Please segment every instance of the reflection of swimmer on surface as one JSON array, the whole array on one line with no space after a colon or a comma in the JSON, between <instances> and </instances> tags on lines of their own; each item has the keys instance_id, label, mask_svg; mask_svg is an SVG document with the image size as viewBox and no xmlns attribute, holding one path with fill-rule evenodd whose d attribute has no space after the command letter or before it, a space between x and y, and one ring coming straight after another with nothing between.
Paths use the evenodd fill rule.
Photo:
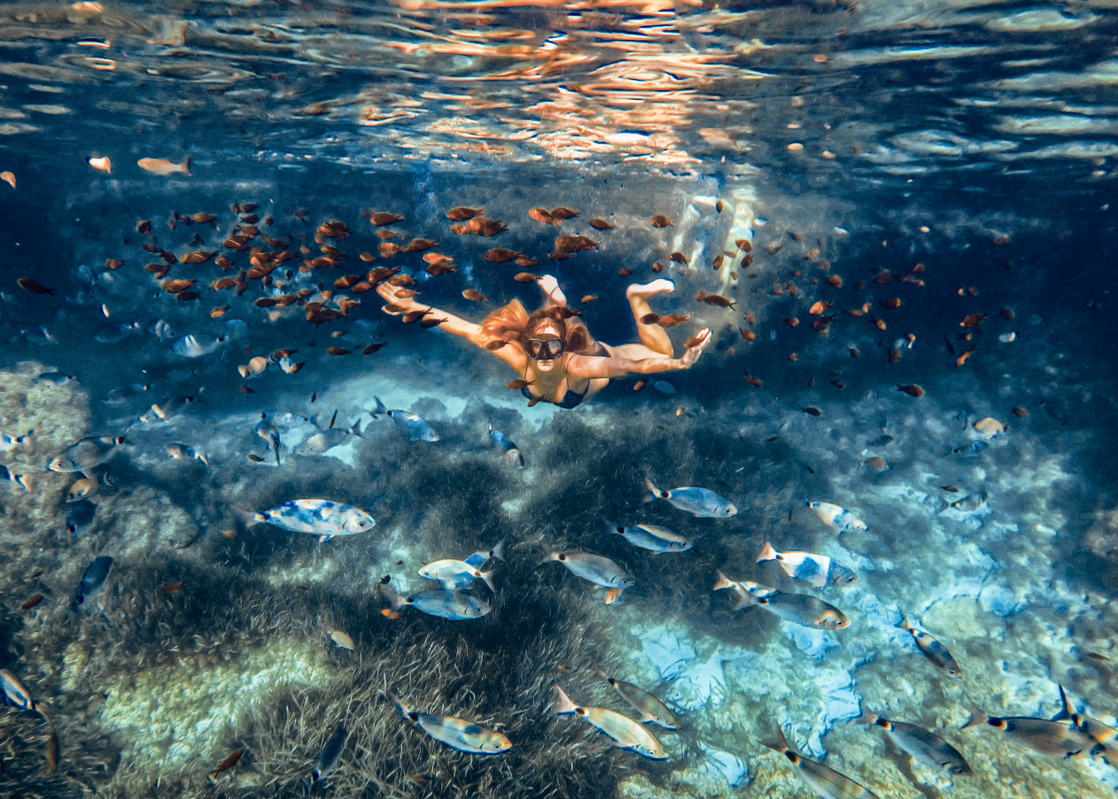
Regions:
<instances>
[{"instance_id":1,"label":"reflection of swimmer on surface","mask_svg":"<svg viewBox=\"0 0 1118 799\"><path fill-rule=\"evenodd\" d=\"M647 301L651 296L674 290L673 282L661 279L645 285L635 284L628 287L626 294L636 321L641 343L615 346L603 344L593 339L585 325L562 310L567 308L566 298L553 276L542 276L536 282L547 296L542 308L529 315L521 303L515 299L492 313L479 325L438 309L430 309L431 318L446 318L438 326L492 352L513 367L526 383L521 392L532 402L545 401L566 409L573 408L605 387L611 378L691 368L711 338L709 329L703 330L694 338L698 341L678 358L673 357L673 346L667 333L659 324L642 324L640 319L652 312ZM407 312L428 309L408 296L400 297L398 287L382 282L377 289L384 299Z\"/></svg>"}]
</instances>

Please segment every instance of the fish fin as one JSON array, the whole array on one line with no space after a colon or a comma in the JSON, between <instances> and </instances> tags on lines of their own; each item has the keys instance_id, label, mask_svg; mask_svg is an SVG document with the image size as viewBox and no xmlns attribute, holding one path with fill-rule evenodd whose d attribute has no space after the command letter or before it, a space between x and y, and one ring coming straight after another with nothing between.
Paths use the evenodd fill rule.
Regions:
<instances>
[{"instance_id":1,"label":"fish fin","mask_svg":"<svg viewBox=\"0 0 1118 799\"><path fill-rule=\"evenodd\" d=\"M736 611L744 607L751 607L757 604L768 604L765 598L757 599L752 594L747 591L740 591L732 609Z\"/></svg>"},{"instance_id":2,"label":"fish fin","mask_svg":"<svg viewBox=\"0 0 1118 799\"><path fill-rule=\"evenodd\" d=\"M387 409L379 397L373 396L376 404L374 408L369 414L375 419L380 415L387 415Z\"/></svg>"},{"instance_id":3,"label":"fish fin","mask_svg":"<svg viewBox=\"0 0 1118 799\"><path fill-rule=\"evenodd\" d=\"M488 425L488 429L489 433L493 433L493 428L490 416L487 421Z\"/></svg>"},{"instance_id":4,"label":"fish fin","mask_svg":"<svg viewBox=\"0 0 1118 799\"><path fill-rule=\"evenodd\" d=\"M391 612L396 615L389 615L383 611L381 612L390 618L398 618L398 611L405 603L406 598L402 596L386 584L378 585L378 592L390 601L391 605Z\"/></svg>"},{"instance_id":5,"label":"fish fin","mask_svg":"<svg viewBox=\"0 0 1118 799\"><path fill-rule=\"evenodd\" d=\"M972 716L970 720L959 729L967 729L967 728L980 725L989 721L990 717L976 704L972 703Z\"/></svg>"},{"instance_id":6,"label":"fish fin","mask_svg":"<svg viewBox=\"0 0 1118 799\"><path fill-rule=\"evenodd\" d=\"M859 709L860 715L849 722L855 724L874 724L878 718L878 716L866 708L863 701L859 699Z\"/></svg>"},{"instance_id":7,"label":"fish fin","mask_svg":"<svg viewBox=\"0 0 1118 799\"><path fill-rule=\"evenodd\" d=\"M712 590L720 590L732 587L732 583L720 570L716 570L717 580Z\"/></svg>"},{"instance_id":8,"label":"fish fin","mask_svg":"<svg viewBox=\"0 0 1118 799\"><path fill-rule=\"evenodd\" d=\"M234 505L231 507L238 520L243 524L246 529L250 529L257 524L263 523L266 519L263 515Z\"/></svg>"},{"instance_id":9,"label":"fish fin","mask_svg":"<svg viewBox=\"0 0 1118 799\"><path fill-rule=\"evenodd\" d=\"M553 712L558 715L576 712L577 707L570 699L558 684L554 684L557 692L557 699L552 708Z\"/></svg>"},{"instance_id":10,"label":"fish fin","mask_svg":"<svg viewBox=\"0 0 1118 799\"><path fill-rule=\"evenodd\" d=\"M402 718L408 719L414 721L416 720L416 714L408 708L398 696L391 692L385 692L386 694L396 706L396 707Z\"/></svg>"},{"instance_id":11,"label":"fish fin","mask_svg":"<svg viewBox=\"0 0 1118 799\"><path fill-rule=\"evenodd\" d=\"M599 666L595 665L593 668L594 673L598 676L604 679L608 680L609 676L607 672Z\"/></svg>"},{"instance_id":12,"label":"fish fin","mask_svg":"<svg viewBox=\"0 0 1118 799\"><path fill-rule=\"evenodd\" d=\"M653 484L650 478L646 476L644 480L644 486L649 493L650 494L643 499L642 503L647 503L652 501L655 499L663 497L663 493Z\"/></svg>"},{"instance_id":13,"label":"fish fin","mask_svg":"<svg viewBox=\"0 0 1118 799\"><path fill-rule=\"evenodd\" d=\"M911 633L913 628L911 626L905 614L901 611L902 618L900 622L894 625L895 628L903 630Z\"/></svg>"},{"instance_id":14,"label":"fish fin","mask_svg":"<svg viewBox=\"0 0 1118 799\"><path fill-rule=\"evenodd\" d=\"M387 608L380 611L383 616L390 619L397 619L401 618L400 614L397 612Z\"/></svg>"},{"instance_id":15,"label":"fish fin","mask_svg":"<svg viewBox=\"0 0 1118 799\"><path fill-rule=\"evenodd\" d=\"M480 572L480 577L494 594L497 592L491 578L494 571L490 570L485 572Z\"/></svg>"},{"instance_id":16,"label":"fish fin","mask_svg":"<svg viewBox=\"0 0 1118 799\"><path fill-rule=\"evenodd\" d=\"M497 559L505 562L504 551L505 544L507 539L501 539L496 546L494 546L490 552L490 557L497 558Z\"/></svg>"},{"instance_id":17,"label":"fish fin","mask_svg":"<svg viewBox=\"0 0 1118 799\"><path fill-rule=\"evenodd\" d=\"M758 562L773 560L778 559L778 555L770 542L766 541L762 550L756 560Z\"/></svg>"},{"instance_id":18,"label":"fish fin","mask_svg":"<svg viewBox=\"0 0 1118 799\"><path fill-rule=\"evenodd\" d=\"M334 536L330 534L324 534L319 537L319 543L323 543L329 540Z\"/></svg>"},{"instance_id":19,"label":"fish fin","mask_svg":"<svg viewBox=\"0 0 1118 799\"><path fill-rule=\"evenodd\" d=\"M763 745L768 748L779 753L783 753L791 749L782 730L778 725L777 732L777 738L767 741L762 741Z\"/></svg>"},{"instance_id":20,"label":"fish fin","mask_svg":"<svg viewBox=\"0 0 1118 799\"><path fill-rule=\"evenodd\" d=\"M613 522L606 519L602 516L601 520L606 527L611 533L618 534L622 534L623 528L620 527Z\"/></svg>"},{"instance_id":21,"label":"fish fin","mask_svg":"<svg viewBox=\"0 0 1118 799\"><path fill-rule=\"evenodd\" d=\"M333 429L338 413L338 409L336 408L332 416L329 424L327 429Z\"/></svg>"},{"instance_id":22,"label":"fish fin","mask_svg":"<svg viewBox=\"0 0 1118 799\"><path fill-rule=\"evenodd\" d=\"M559 559L559 553L545 547L546 549L546 553L544 557L536 563L537 566L550 562L555 561Z\"/></svg>"},{"instance_id":23,"label":"fish fin","mask_svg":"<svg viewBox=\"0 0 1118 799\"><path fill-rule=\"evenodd\" d=\"M191 157L187 156L185 160L182 162L181 167L182 174L189 176L193 176L191 170L190 172Z\"/></svg>"}]
</instances>

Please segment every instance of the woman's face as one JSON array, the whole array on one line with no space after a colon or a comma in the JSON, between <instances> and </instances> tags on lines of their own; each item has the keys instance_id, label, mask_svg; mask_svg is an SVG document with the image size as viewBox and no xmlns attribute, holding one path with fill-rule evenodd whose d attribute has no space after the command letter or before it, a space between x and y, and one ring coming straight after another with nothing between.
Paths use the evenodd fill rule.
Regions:
<instances>
[{"instance_id":1,"label":"woman's face","mask_svg":"<svg viewBox=\"0 0 1118 799\"><path fill-rule=\"evenodd\" d=\"M529 367L534 371L540 373L549 373L561 368L565 362L567 353L565 352L557 358L549 360L540 360L529 358ZM547 319L534 326L528 338L546 339L553 338L561 338L561 332L555 324Z\"/></svg>"}]
</instances>

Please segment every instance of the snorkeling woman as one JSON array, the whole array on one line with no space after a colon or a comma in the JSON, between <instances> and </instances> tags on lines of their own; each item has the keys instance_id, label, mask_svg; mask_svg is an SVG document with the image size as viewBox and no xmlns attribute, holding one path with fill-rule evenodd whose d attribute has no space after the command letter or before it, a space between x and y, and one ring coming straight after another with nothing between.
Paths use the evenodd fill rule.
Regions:
<instances>
[{"instance_id":1,"label":"snorkeling woman","mask_svg":"<svg viewBox=\"0 0 1118 799\"><path fill-rule=\"evenodd\" d=\"M377 286L378 293L395 308L384 310L394 314L427 310L431 319L443 319L439 327L497 355L515 369L524 384L520 389L531 405L542 400L565 409L574 408L606 386L610 379L635 374L648 374L691 368L712 336L706 327L694 337L696 343L679 358L673 357L673 346L666 331L657 324L643 324L640 319L652 313L648 301L654 295L672 291L675 284L662 278L645 285L631 284L626 292L637 326L641 343L612 346L595 341L585 326L568 310L565 296L553 276L540 276L536 282L546 296L543 306L530 315L517 299L493 312L479 325L448 313L416 302L412 296L400 296L400 288L385 282Z\"/></svg>"}]
</instances>

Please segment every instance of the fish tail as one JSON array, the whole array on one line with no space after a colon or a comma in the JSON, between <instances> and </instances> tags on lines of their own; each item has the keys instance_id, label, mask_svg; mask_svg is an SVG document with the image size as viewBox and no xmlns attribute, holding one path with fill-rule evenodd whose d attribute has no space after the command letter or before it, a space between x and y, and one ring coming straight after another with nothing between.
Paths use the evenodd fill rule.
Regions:
<instances>
[{"instance_id":1,"label":"fish tail","mask_svg":"<svg viewBox=\"0 0 1118 799\"><path fill-rule=\"evenodd\" d=\"M732 587L732 583L720 570L716 570L717 580L712 590L720 590Z\"/></svg>"},{"instance_id":2,"label":"fish tail","mask_svg":"<svg viewBox=\"0 0 1118 799\"><path fill-rule=\"evenodd\" d=\"M594 673L598 676L604 679L608 680L609 676L607 672L599 666L595 665L593 668Z\"/></svg>"},{"instance_id":3,"label":"fish tail","mask_svg":"<svg viewBox=\"0 0 1118 799\"><path fill-rule=\"evenodd\" d=\"M496 546L494 546L490 552L490 557L499 559L497 560L505 561L504 552L505 543L507 539L501 539Z\"/></svg>"},{"instance_id":4,"label":"fish tail","mask_svg":"<svg viewBox=\"0 0 1118 799\"><path fill-rule=\"evenodd\" d=\"M550 562L555 561L559 559L559 553L545 546L546 553L542 559L538 561L537 566Z\"/></svg>"},{"instance_id":5,"label":"fish tail","mask_svg":"<svg viewBox=\"0 0 1118 799\"><path fill-rule=\"evenodd\" d=\"M557 715L572 713L576 712L577 707L570 699L558 684L554 684L557 692L557 698L552 707L553 712Z\"/></svg>"},{"instance_id":6,"label":"fish tail","mask_svg":"<svg viewBox=\"0 0 1118 799\"><path fill-rule=\"evenodd\" d=\"M652 482L650 478L646 476L644 480L644 485L650 495L644 498L643 502L646 503L658 498L664 498L665 494L658 489Z\"/></svg>"},{"instance_id":7,"label":"fish tail","mask_svg":"<svg viewBox=\"0 0 1118 799\"><path fill-rule=\"evenodd\" d=\"M191 157L187 156L180 166L180 170L184 175L188 176L192 176L192 172L190 170L191 161Z\"/></svg>"},{"instance_id":8,"label":"fish tail","mask_svg":"<svg viewBox=\"0 0 1118 799\"><path fill-rule=\"evenodd\" d=\"M752 594L747 591L742 591L739 594L732 609L736 611L744 607L751 607L758 604L764 605L768 603L766 598L757 599Z\"/></svg>"},{"instance_id":9,"label":"fish tail","mask_svg":"<svg viewBox=\"0 0 1118 799\"><path fill-rule=\"evenodd\" d=\"M1058 720L1069 719L1078 724L1077 715L1062 686L1058 684L1059 693L1061 701L1062 709L1052 720Z\"/></svg>"},{"instance_id":10,"label":"fish tail","mask_svg":"<svg viewBox=\"0 0 1118 799\"><path fill-rule=\"evenodd\" d=\"M280 461L279 442L277 441L273 448L275 456L276 462L277 467L281 466Z\"/></svg>"},{"instance_id":11,"label":"fish tail","mask_svg":"<svg viewBox=\"0 0 1118 799\"><path fill-rule=\"evenodd\" d=\"M756 560L758 562L773 560L778 559L778 555L770 542L766 541L762 550Z\"/></svg>"},{"instance_id":12,"label":"fish tail","mask_svg":"<svg viewBox=\"0 0 1118 799\"><path fill-rule=\"evenodd\" d=\"M761 742L764 746L779 753L789 752L790 748L782 729L778 725L776 739Z\"/></svg>"},{"instance_id":13,"label":"fish tail","mask_svg":"<svg viewBox=\"0 0 1118 799\"><path fill-rule=\"evenodd\" d=\"M612 533L617 534L621 534L623 528L620 527L613 522L602 517L601 520L608 530Z\"/></svg>"},{"instance_id":14,"label":"fish tail","mask_svg":"<svg viewBox=\"0 0 1118 799\"><path fill-rule=\"evenodd\" d=\"M414 713L408 708L398 696L391 692L386 692L387 695L395 705L402 718L413 720Z\"/></svg>"},{"instance_id":15,"label":"fish tail","mask_svg":"<svg viewBox=\"0 0 1118 799\"><path fill-rule=\"evenodd\" d=\"M850 723L859 724L873 724L877 721L878 716L866 708L863 701L859 700L859 709L860 715L856 718L852 719Z\"/></svg>"},{"instance_id":16,"label":"fish tail","mask_svg":"<svg viewBox=\"0 0 1118 799\"><path fill-rule=\"evenodd\" d=\"M493 430L492 421L491 423L491 418L490 416L487 420L489 433L492 434Z\"/></svg>"},{"instance_id":17,"label":"fish tail","mask_svg":"<svg viewBox=\"0 0 1118 799\"><path fill-rule=\"evenodd\" d=\"M623 596L624 588L618 587L611 587L606 593L604 600L604 604L608 605L621 602L623 601Z\"/></svg>"},{"instance_id":18,"label":"fish tail","mask_svg":"<svg viewBox=\"0 0 1118 799\"><path fill-rule=\"evenodd\" d=\"M493 570L490 570L485 572L480 572L480 576L481 578L489 588L491 592L496 593L496 590L491 578L492 578Z\"/></svg>"},{"instance_id":19,"label":"fish tail","mask_svg":"<svg viewBox=\"0 0 1118 799\"><path fill-rule=\"evenodd\" d=\"M233 505L232 510L240 522L248 529L250 529L257 524L264 522L266 520L264 516L253 511Z\"/></svg>"},{"instance_id":20,"label":"fish tail","mask_svg":"<svg viewBox=\"0 0 1118 799\"><path fill-rule=\"evenodd\" d=\"M902 618L900 622L893 627L900 629L911 632L913 628L912 628L905 615L902 610Z\"/></svg>"},{"instance_id":21,"label":"fish tail","mask_svg":"<svg viewBox=\"0 0 1118 799\"><path fill-rule=\"evenodd\" d=\"M970 720L959 729L965 729L983 724L989 721L990 717L976 704L972 703L972 716Z\"/></svg>"},{"instance_id":22,"label":"fish tail","mask_svg":"<svg viewBox=\"0 0 1118 799\"><path fill-rule=\"evenodd\" d=\"M398 611L403 607L406 602L404 597L385 584L379 587L379 593L388 599L391 605L391 609L390 613L383 613L390 618L398 618Z\"/></svg>"}]
</instances>

